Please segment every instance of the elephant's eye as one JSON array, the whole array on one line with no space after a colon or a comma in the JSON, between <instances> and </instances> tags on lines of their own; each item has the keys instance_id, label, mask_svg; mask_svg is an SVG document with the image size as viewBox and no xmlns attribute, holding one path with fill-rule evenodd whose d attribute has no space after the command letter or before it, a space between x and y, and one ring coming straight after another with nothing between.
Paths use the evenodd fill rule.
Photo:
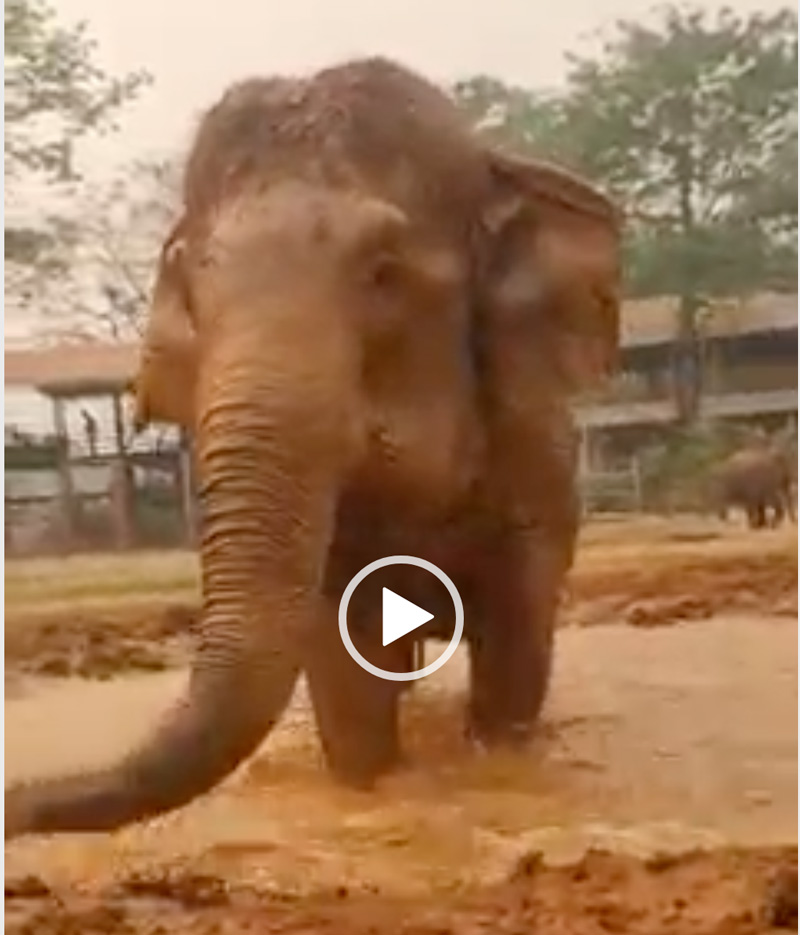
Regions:
<instances>
[{"instance_id":1,"label":"elephant's eye","mask_svg":"<svg viewBox=\"0 0 800 935\"><path fill-rule=\"evenodd\" d=\"M370 266L366 279L366 285L372 289L383 293L392 291L399 285L402 275L401 265L396 257L387 254L377 257Z\"/></svg>"}]
</instances>

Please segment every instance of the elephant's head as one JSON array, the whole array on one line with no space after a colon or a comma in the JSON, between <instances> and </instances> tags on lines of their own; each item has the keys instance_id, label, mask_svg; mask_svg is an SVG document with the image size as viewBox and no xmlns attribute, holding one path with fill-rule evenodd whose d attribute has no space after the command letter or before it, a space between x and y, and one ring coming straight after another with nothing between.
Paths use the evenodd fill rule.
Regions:
<instances>
[{"instance_id":1,"label":"elephant's head","mask_svg":"<svg viewBox=\"0 0 800 935\"><path fill-rule=\"evenodd\" d=\"M206 214L183 221L170 236L162 255L137 388L140 418L173 421L192 427L202 503L202 635L186 695L146 744L109 770L12 789L6 796L6 832L110 829L178 806L209 789L255 749L289 701L314 619L338 501L347 488L407 511L448 510L482 471L484 408L498 414L499 436L510 447L531 422L545 418L562 378L574 376L576 360L606 366L616 339L616 229L607 204L586 185L549 168L495 158L480 200L464 209L474 222L464 242L441 236L441 227L413 224L396 203L314 181L284 181L268 186L231 186ZM511 494L532 478L512 475Z\"/></svg>"},{"instance_id":2,"label":"elephant's head","mask_svg":"<svg viewBox=\"0 0 800 935\"><path fill-rule=\"evenodd\" d=\"M192 429L197 357L196 336L190 310L189 284L185 277L186 221L183 217L171 230L162 248L158 263L138 372L132 383L135 401L134 424L137 431L152 422L175 424L187 429Z\"/></svg>"},{"instance_id":3,"label":"elephant's head","mask_svg":"<svg viewBox=\"0 0 800 935\"><path fill-rule=\"evenodd\" d=\"M349 486L403 509L428 512L456 499L475 470L475 423L468 344L467 257L416 237L403 211L391 203L347 191L291 181L224 200L202 224L181 226L163 250L136 390L139 420L175 421L191 426L203 512L201 551L203 604L202 637L186 695L149 742L107 772L9 790L6 797L6 834L39 831L109 829L180 805L216 784L256 747L289 701L301 663L303 647L317 613L321 582L340 494Z\"/></svg>"}]
</instances>

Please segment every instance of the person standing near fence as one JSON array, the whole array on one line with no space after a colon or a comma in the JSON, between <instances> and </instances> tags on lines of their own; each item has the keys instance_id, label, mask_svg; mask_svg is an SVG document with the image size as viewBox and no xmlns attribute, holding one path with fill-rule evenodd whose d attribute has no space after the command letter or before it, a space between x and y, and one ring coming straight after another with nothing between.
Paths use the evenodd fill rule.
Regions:
<instances>
[{"instance_id":1,"label":"person standing near fence","mask_svg":"<svg viewBox=\"0 0 800 935\"><path fill-rule=\"evenodd\" d=\"M83 420L85 434L90 456L93 458L97 456L97 442L98 432L97 419L85 408L81 410L81 416Z\"/></svg>"}]
</instances>

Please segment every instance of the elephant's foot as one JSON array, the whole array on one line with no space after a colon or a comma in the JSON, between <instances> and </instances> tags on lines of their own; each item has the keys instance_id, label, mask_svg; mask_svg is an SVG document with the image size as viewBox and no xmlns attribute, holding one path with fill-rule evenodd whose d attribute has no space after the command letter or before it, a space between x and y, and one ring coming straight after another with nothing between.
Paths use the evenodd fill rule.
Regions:
<instances>
[{"instance_id":1,"label":"elephant's foot","mask_svg":"<svg viewBox=\"0 0 800 935\"><path fill-rule=\"evenodd\" d=\"M503 722L487 722L471 713L467 717L465 728L465 735L468 742L477 753L487 753L493 750L504 750L519 751L528 746L535 734L538 722L536 718L530 720Z\"/></svg>"},{"instance_id":2,"label":"elephant's foot","mask_svg":"<svg viewBox=\"0 0 800 935\"><path fill-rule=\"evenodd\" d=\"M535 734L548 683L549 648L539 646L536 651L530 651L527 656L528 664L525 671L520 671L507 659L491 658L493 665L484 671L481 649L473 652L473 675L472 692L466 716L465 733L467 740L479 750L505 749L519 750L527 746Z\"/></svg>"},{"instance_id":3,"label":"elephant's foot","mask_svg":"<svg viewBox=\"0 0 800 935\"><path fill-rule=\"evenodd\" d=\"M388 774L402 768L406 761L395 739L377 738L373 726L361 724L358 735L344 738L341 733L333 738L323 736L323 749L328 767L335 780L350 788L362 791L371 791L379 779Z\"/></svg>"}]
</instances>

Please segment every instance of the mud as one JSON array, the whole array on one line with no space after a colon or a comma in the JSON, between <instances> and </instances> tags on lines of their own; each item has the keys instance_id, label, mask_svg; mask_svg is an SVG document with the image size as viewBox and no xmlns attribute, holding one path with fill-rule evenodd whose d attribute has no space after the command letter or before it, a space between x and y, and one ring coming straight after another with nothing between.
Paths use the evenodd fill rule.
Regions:
<instances>
[{"instance_id":1,"label":"mud","mask_svg":"<svg viewBox=\"0 0 800 935\"><path fill-rule=\"evenodd\" d=\"M6 889L6 934L11 935L124 935L165 933L302 933L323 932L333 935L479 935L523 935L604 935L615 932L636 935L757 935L797 930L797 854L794 848L754 851L724 850L642 860L594 850L569 867L546 866L536 854L527 855L510 873L506 881L469 894L451 893L432 899L411 899L342 888L304 896L262 888L233 886L220 877L170 871L124 878L104 891L58 891L33 878Z\"/></svg>"},{"instance_id":2,"label":"mud","mask_svg":"<svg viewBox=\"0 0 800 935\"><path fill-rule=\"evenodd\" d=\"M6 674L89 678L105 680L120 672L153 672L184 665L191 646L191 636L197 617L195 606L154 600L128 607L106 606L74 610L62 606L48 610L29 609L8 613L5 634Z\"/></svg>"},{"instance_id":3,"label":"mud","mask_svg":"<svg viewBox=\"0 0 800 935\"><path fill-rule=\"evenodd\" d=\"M797 616L797 542L795 528L753 534L699 520L684 522L651 521L598 524L587 532L565 592L560 625L590 626L623 623L642 627L663 626L730 613ZM182 588L180 597L135 594L135 601L118 594L81 602L49 600L39 587L22 602L6 605L5 652L7 674L20 675L74 676L103 679L125 671L154 671L183 665L187 660L198 615L197 602Z\"/></svg>"},{"instance_id":4,"label":"mud","mask_svg":"<svg viewBox=\"0 0 800 935\"><path fill-rule=\"evenodd\" d=\"M766 904L791 875L797 824L797 626L783 619L729 617L655 630L620 626L564 629L559 635L554 683L537 740L524 756L478 756L466 746L461 731L466 665L464 652L418 686L405 705L403 733L412 764L367 795L340 788L324 773L306 692L302 684L284 720L254 759L214 792L178 813L116 835L14 841L6 849L6 872L14 885L10 904L21 926L39 924L52 897L36 891L46 885L61 901L54 933L87 931L97 905L114 911L95 917L115 931L248 931L415 932L766 932ZM6 705L6 780L105 764L146 733L180 687L182 673L116 677L111 683L35 682ZM611 857L581 859L596 850L614 853Z\"/></svg>"},{"instance_id":5,"label":"mud","mask_svg":"<svg viewBox=\"0 0 800 935\"><path fill-rule=\"evenodd\" d=\"M572 580L558 640L553 684L537 739L525 754L480 756L466 745L462 732L466 663L464 651L418 685L404 704L403 729L410 765L367 794L335 786L323 768L305 686L301 684L285 717L255 757L212 793L174 814L118 834L17 840L6 844L6 932L12 935L108 935L253 933L577 935L614 932L636 935L746 935L797 931L797 624L786 614L797 597L796 545L776 533L715 536L666 524L642 537L624 524L589 536ZM72 600L49 593L45 609L32 588L13 605L18 624L5 631L21 666L6 687L6 781L107 764L143 736L181 687L185 649L194 618L185 596ZM64 671L111 679L41 678L59 655L70 660ZM129 664L140 646L154 652L159 662Z\"/></svg>"}]
</instances>

